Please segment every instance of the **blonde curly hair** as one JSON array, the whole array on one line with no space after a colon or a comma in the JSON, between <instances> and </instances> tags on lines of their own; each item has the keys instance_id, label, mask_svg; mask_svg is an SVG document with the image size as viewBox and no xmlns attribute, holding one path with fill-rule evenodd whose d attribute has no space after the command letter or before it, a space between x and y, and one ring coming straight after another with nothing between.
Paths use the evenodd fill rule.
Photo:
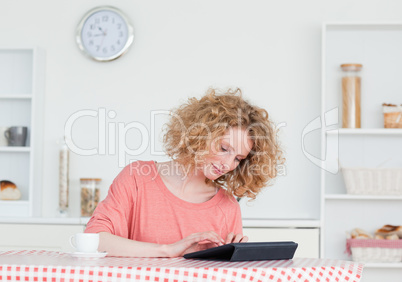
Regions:
<instances>
[{"instance_id":1,"label":"blonde curly hair","mask_svg":"<svg viewBox=\"0 0 402 282\"><path fill-rule=\"evenodd\" d=\"M272 181L277 175L277 166L284 163L283 152L278 144L276 128L266 110L250 104L242 98L242 91L238 89L229 89L223 92L215 89L209 89L205 95L199 99L190 97L187 102L171 111L171 119L165 126L165 133L163 138L166 154L180 164L189 167L190 171L194 171L198 163L202 161L203 156L208 152L211 141L224 135L228 128L237 127L246 129L249 137L254 142L249 154L235 169L221 176L214 181L206 179L207 184L215 183L225 188L228 195L233 195L240 198L246 196L254 200L263 187L272 185Z\"/></svg>"}]
</instances>

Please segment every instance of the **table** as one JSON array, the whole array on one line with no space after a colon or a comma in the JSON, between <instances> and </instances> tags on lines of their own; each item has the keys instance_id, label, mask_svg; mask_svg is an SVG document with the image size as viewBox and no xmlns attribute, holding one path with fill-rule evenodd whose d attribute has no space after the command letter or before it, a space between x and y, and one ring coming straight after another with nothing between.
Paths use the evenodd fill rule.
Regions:
<instances>
[{"instance_id":1,"label":"table","mask_svg":"<svg viewBox=\"0 0 402 282\"><path fill-rule=\"evenodd\" d=\"M292 260L232 262L196 260L189 260L182 258L143 258L109 257L94 259L84 259L74 258L68 253L49 251L2 251L0 255L0 281L122 281L127 280L136 281L275 281L279 282L290 281L341 281L357 282L361 279L363 268L362 264L346 261L323 259L296 258Z\"/></svg>"}]
</instances>

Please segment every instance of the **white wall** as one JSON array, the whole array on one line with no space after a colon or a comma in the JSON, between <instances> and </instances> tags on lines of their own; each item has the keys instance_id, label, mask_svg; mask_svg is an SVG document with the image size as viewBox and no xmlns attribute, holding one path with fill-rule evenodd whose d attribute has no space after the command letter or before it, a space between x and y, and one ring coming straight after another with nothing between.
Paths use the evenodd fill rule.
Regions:
<instances>
[{"instance_id":1,"label":"white wall","mask_svg":"<svg viewBox=\"0 0 402 282\"><path fill-rule=\"evenodd\" d=\"M1 0L0 5L0 47L40 46L46 50L46 109L45 113L43 211L43 216L54 216L58 203L58 158L56 141L62 136L65 122L75 111L103 108L117 112L117 118L107 120L108 123L127 123L138 121L150 128L150 110L168 110L190 96L200 96L209 86L220 87L237 86L242 88L246 98L268 110L275 122L286 122L287 126L282 129L281 137L287 160L287 176L279 178L275 185L269 188L249 208L243 202L243 215L247 218L319 218L319 170L303 155L301 147L301 133L304 127L320 114L320 80L321 22L326 21L401 21L402 1L351 0L327 1L320 0L256 1L211 0L197 1L184 0L166 1L134 1L130 0L107 1ZM134 44L126 55L114 62L98 63L88 59L80 53L75 42L76 27L81 18L89 9L103 4L112 5L124 11L133 22L135 33ZM73 155L71 159L71 214L79 216L79 177L99 177L103 178L102 193L104 197L112 180L120 170L117 154L108 154L88 157ZM73 139L80 147L91 148L97 146L97 121L93 118L83 118L74 125ZM306 137L308 151L318 157L320 145L318 132ZM128 134L127 140L132 148L139 147L141 136L134 130ZM165 159L160 156L152 156L149 147L144 153L129 159ZM164 118L159 117L157 131Z\"/></svg>"}]
</instances>

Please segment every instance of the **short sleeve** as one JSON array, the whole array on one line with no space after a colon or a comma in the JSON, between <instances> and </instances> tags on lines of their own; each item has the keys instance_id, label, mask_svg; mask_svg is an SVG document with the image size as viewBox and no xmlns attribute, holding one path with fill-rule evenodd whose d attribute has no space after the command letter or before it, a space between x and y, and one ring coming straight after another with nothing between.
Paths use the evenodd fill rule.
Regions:
<instances>
[{"instance_id":1,"label":"short sleeve","mask_svg":"<svg viewBox=\"0 0 402 282\"><path fill-rule=\"evenodd\" d=\"M107 197L103 201L99 203L87 225L84 233L92 233L107 232L121 237L128 238L129 236L129 230L132 230L130 225L134 224L134 212L138 186L137 185L135 176L130 173L130 164L124 168L114 180L109 189Z\"/></svg>"}]
</instances>

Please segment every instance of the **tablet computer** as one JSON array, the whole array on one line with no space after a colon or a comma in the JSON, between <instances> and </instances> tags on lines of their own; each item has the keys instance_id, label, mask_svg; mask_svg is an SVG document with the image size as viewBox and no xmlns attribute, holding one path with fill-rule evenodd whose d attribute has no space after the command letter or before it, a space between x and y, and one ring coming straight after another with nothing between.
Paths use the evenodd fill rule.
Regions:
<instances>
[{"instance_id":1,"label":"tablet computer","mask_svg":"<svg viewBox=\"0 0 402 282\"><path fill-rule=\"evenodd\" d=\"M190 259L203 259L208 260L231 261L245 261L268 260L285 260L292 259L297 248L298 244L292 241L280 241L278 242L256 242L236 243L232 243L216 247L201 251L185 254L183 258Z\"/></svg>"}]
</instances>

